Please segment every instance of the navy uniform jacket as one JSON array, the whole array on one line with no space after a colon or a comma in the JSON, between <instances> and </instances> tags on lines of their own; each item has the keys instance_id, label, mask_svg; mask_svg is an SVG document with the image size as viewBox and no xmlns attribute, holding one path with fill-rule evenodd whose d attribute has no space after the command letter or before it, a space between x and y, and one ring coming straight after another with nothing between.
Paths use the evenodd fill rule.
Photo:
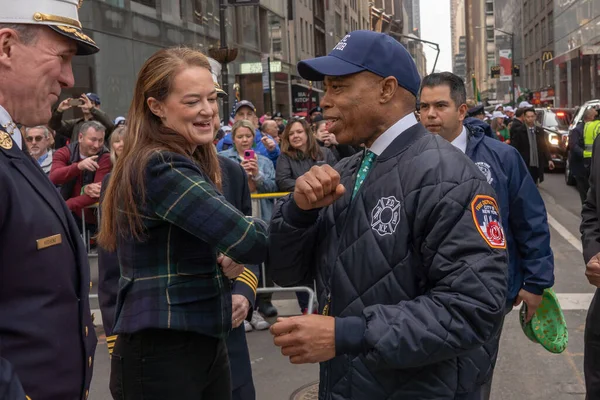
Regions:
<instances>
[{"instance_id":1,"label":"navy uniform jacket","mask_svg":"<svg viewBox=\"0 0 600 400\"><path fill-rule=\"evenodd\" d=\"M93 358L97 341L91 318L89 304L90 273L87 255L76 225L63 199L36 162L10 139L11 149L0 147L0 399L23 399L22 389L33 400L71 400L87 398L93 367Z\"/></svg>"},{"instance_id":2,"label":"navy uniform jacket","mask_svg":"<svg viewBox=\"0 0 600 400\"><path fill-rule=\"evenodd\" d=\"M117 337L113 333L115 318L115 311L120 273L116 253L110 253L99 249L99 282L98 286L99 300L109 351L111 354ZM226 200L247 216L252 214L252 209L247 177L241 166L225 157L219 156L223 182L223 194ZM227 345L232 375L232 389L236 389L241 386L252 382L252 374L244 327L243 323L240 327L231 331L227 340ZM258 280L258 266L247 265L243 273L234 282L232 289L232 294L242 294L250 301L250 312L247 318L250 318L254 305ZM106 175L102 185L102 195L108 184L110 175Z\"/></svg>"}]
</instances>

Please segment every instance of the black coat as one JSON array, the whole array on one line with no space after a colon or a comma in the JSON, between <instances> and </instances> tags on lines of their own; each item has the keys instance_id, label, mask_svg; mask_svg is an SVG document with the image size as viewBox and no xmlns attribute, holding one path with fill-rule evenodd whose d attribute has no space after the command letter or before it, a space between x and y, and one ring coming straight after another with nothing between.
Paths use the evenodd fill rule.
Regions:
<instances>
[{"instance_id":1,"label":"black coat","mask_svg":"<svg viewBox=\"0 0 600 400\"><path fill-rule=\"evenodd\" d=\"M528 128L524 123L517 119L515 119L510 130L511 145L516 148L521 155L527 166L529 167L530 157L530 152ZM543 128L536 126L536 136L540 174L540 178L542 178L544 170L551 158L548 147L545 134Z\"/></svg>"},{"instance_id":2,"label":"black coat","mask_svg":"<svg viewBox=\"0 0 600 400\"><path fill-rule=\"evenodd\" d=\"M296 179L298 178L307 172L315 165L326 163L333 166L337 163L336 158L330 150L324 147L320 147L322 158L320 161L316 161L311 158L306 158L299 160L292 159L291 157L283 153L278 158L276 169L276 181L278 188L281 192L289 192L294 190Z\"/></svg>"},{"instance_id":3,"label":"black coat","mask_svg":"<svg viewBox=\"0 0 600 400\"><path fill-rule=\"evenodd\" d=\"M87 395L92 375L94 354L97 340L91 318L89 302L90 275L87 254L74 220L63 199L36 162L10 140L4 147L0 147L0 385L0 396L12 390L12 394L1 398L22 399L20 385L31 399L60 400L84 399Z\"/></svg>"},{"instance_id":4,"label":"black coat","mask_svg":"<svg viewBox=\"0 0 600 400\"><path fill-rule=\"evenodd\" d=\"M464 399L490 378L492 363L489 347L483 347L498 333L504 313L507 282L505 239L500 227L499 213L494 191L474 163L440 136L431 134L419 123L403 132L378 156L354 198L352 192L361 163L362 153L346 159L335 165L346 193L330 206L317 210L303 211L295 203L291 195L277 201L270 227L269 259L274 281L282 287L316 278L320 312L335 317L335 358L321 364L319 399L341 400L392 399ZM495 227L497 234L491 235L488 228Z\"/></svg>"},{"instance_id":5,"label":"black coat","mask_svg":"<svg viewBox=\"0 0 600 400\"><path fill-rule=\"evenodd\" d=\"M584 122L579 122L575 128L570 131L568 140L569 158L569 165L573 176L587 176L589 172L584 162L583 151L584 153Z\"/></svg>"},{"instance_id":6,"label":"black coat","mask_svg":"<svg viewBox=\"0 0 600 400\"><path fill-rule=\"evenodd\" d=\"M113 334L115 319L115 312L120 274L118 260L116 254L99 249L99 280L98 291L104 329L107 337L107 343L111 353L117 336ZM225 157L219 156L223 182L223 194L227 201L247 216L252 214L252 209L247 175L241 166ZM240 327L231 331L227 339L227 346L232 376L232 390L252 382L252 373L245 332L243 323ZM250 308L249 319L254 308L255 298L254 290L244 282L237 280L232 285L232 294L241 294L249 300ZM255 265L247 265L244 274L252 274L258 282L259 267ZM110 174L103 179L101 199L107 186Z\"/></svg>"}]
</instances>

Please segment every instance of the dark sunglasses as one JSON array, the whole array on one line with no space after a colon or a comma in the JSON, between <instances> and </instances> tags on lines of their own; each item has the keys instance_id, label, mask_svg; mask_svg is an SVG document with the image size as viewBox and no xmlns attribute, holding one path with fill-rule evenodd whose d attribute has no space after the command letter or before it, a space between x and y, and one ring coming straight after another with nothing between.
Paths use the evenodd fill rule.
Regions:
<instances>
[{"instance_id":1,"label":"dark sunglasses","mask_svg":"<svg viewBox=\"0 0 600 400\"><path fill-rule=\"evenodd\" d=\"M41 141L46 138L43 136L28 136L27 138L26 136L26 141L31 143L32 142L41 142Z\"/></svg>"}]
</instances>

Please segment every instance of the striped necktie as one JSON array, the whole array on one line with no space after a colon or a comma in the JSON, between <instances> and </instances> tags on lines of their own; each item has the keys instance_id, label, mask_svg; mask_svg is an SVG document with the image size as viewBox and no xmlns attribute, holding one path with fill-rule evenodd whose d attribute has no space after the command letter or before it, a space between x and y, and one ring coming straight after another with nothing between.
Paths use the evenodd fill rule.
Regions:
<instances>
[{"instance_id":1,"label":"striped necktie","mask_svg":"<svg viewBox=\"0 0 600 400\"><path fill-rule=\"evenodd\" d=\"M353 192L352 199L353 199L366 178L371 167L373 163L376 158L376 154L369 150L366 150L359 170L357 175Z\"/></svg>"}]
</instances>

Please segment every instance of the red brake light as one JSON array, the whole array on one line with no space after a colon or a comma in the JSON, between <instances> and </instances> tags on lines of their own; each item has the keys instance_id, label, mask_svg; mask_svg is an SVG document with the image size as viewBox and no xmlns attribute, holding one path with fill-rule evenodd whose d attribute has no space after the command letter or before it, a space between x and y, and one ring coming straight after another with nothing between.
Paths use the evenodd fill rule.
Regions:
<instances>
[{"instance_id":1,"label":"red brake light","mask_svg":"<svg viewBox=\"0 0 600 400\"><path fill-rule=\"evenodd\" d=\"M564 117L565 115L565 113L563 112L558 112L555 114L559 117Z\"/></svg>"}]
</instances>

